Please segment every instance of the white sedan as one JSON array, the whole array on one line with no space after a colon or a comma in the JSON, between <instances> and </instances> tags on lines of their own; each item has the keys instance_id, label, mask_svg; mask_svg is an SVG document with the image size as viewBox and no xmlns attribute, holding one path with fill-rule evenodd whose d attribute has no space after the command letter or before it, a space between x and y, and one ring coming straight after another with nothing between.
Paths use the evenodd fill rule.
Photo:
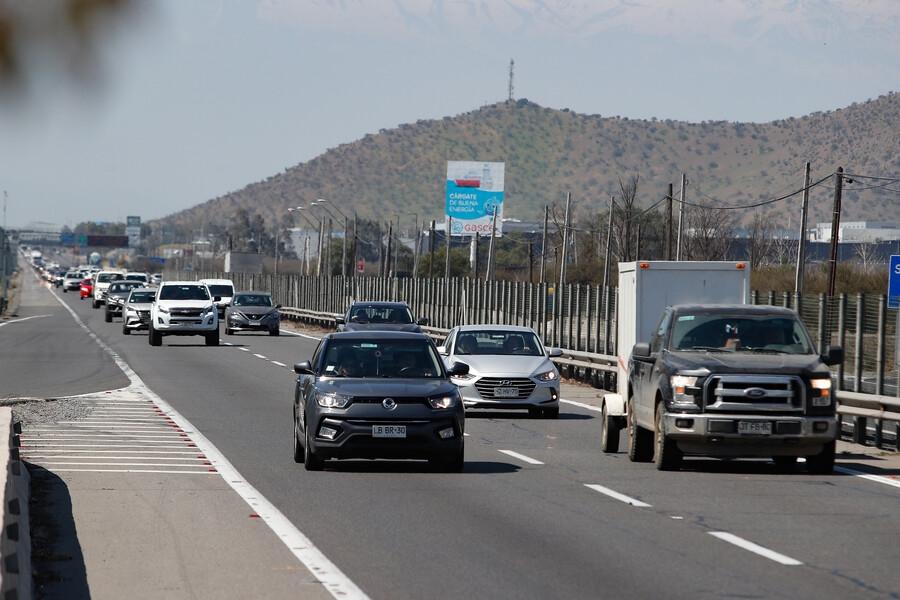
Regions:
<instances>
[{"instance_id":1,"label":"white sedan","mask_svg":"<svg viewBox=\"0 0 900 600\"><path fill-rule=\"evenodd\" d=\"M563 355L562 350L557 348L546 349L536 333L530 327L503 325L467 325L454 327L448 335L444 345L438 349L447 367L457 362L469 364L469 373L451 378L459 388L466 409L526 409L531 416L542 416L546 418L557 418L559 413L559 372L549 358Z\"/></svg>"}]
</instances>

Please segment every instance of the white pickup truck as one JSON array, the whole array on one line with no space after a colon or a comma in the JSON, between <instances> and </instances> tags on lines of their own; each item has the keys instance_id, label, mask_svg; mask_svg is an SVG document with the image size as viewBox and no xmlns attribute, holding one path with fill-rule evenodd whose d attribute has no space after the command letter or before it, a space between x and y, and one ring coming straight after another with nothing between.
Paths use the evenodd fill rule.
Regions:
<instances>
[{"instance_id":1,"label":"white pickup truck","mask_svg":"<svg viewBox=\"0 0 900 600\"><path fill-rule=\"evenodd\" d=\"M204 335L207 346L219 346L218 319L218 311L215 304L221 297L212 296L205 284L194 281L167 281L161 283L151 304L151 312L148 338L150 346L161 346L163 336L175 336Z\"/></svg>"}]
</instances>

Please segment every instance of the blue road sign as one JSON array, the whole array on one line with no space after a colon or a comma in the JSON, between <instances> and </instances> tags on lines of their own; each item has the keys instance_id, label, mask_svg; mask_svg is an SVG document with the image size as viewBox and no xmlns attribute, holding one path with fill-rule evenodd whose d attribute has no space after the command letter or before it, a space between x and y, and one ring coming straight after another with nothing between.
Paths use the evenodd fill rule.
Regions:
<instances>
[{"instance_id":1,"label":"blue road sign","mask_svg":"<svg viewBox=\"0 0 900 600\"><path fill-rule=\"evenodd\" d=\"M888 308L900 308L900 255L892 255L890 259L889 285L888 290Z\"/></svg>"}]
</instances>

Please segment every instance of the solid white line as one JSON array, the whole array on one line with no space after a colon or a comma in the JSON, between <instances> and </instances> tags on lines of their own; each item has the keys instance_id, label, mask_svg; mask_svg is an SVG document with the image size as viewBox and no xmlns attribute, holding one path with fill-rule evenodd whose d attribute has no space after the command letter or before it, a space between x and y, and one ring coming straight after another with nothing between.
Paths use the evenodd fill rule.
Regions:
<instances>
[{"instance_id":1,"label":"solid white line","mask_svg":"<svg viewBox=\"0 0 900 600\"><path fill-rule=\"evenodd\" d=\"M175 470L153 469L92 469L54 468L53 472L77 472L100 473L148 473L171 474L203 475L221 477L221 473L216 472L212 470L202 471Z\"/></svg>"},{"instance_id":2,"label":"solid white line","mask_svg":"<svg viewBox=\"0 0 900 600\"><path fill-rule=\"evenodd\" d=\"M802 565L803 563L787 556L773 551L734 535L726 532L717 531L708 533L713 536L735 545L741 548L757 554L786 566L795 566Z\"/></svg>"},{"instance_id":3,"label":"solid white line","mask_svg":"<svg viewBox=\"0 0 900 600\"><path fill-rule=\"evenodd\" d=\"M651 505L625 495L600 485L594 484L584 484L589 488L604 494L610 497L631 505L635 506L635 507L650 508Z\"/></svg>"},{"instance_id":4,"label":"solid white line","mask_svg":"<svg viewBox=\"0 0 900 600\"><path fill-rule=\"evenodd\" d=\"M601 407L592 405L590 405L579 402L567 400L560 398L559 402L579 407L592 411L597 412L602 412Z\"/></svg>"},{"instance_id":5,"label":"solid white line","mask_svg":"<svg viewBox=\"0 0 900 600\"><path fill-rule=\"evenodd\" d=\"M541 465L545 463L513 451L505 450L499 450L499 452L506 454L510 456L518 459L530 464L537 465Z\"/></svg>"},{"instance_id":6,"label":"solid white line","mask_svg":"<svg viewBox=\"0 0 900 600\"><path fill-rule=\"evenodd\" d=\"M881 476L866 473L842 467L835 466L834 470L840 472L876 482L899 488L900 488L900 481Z\"/></svg>"},{"instance_id":7,"label":"solid white line","mask_svg":"<svg viewBox=\"0 0 900 600\"><path fill-rule=\"evenodd\" d=\"M190 431L190 438L209 460L218 473L261 518L287 547L336 600L368 600L368 596L348 577L342 572L274 505L266 499L251 485L244 478L206 437L196 430L192 424L147 386L125 361L121 358L92 331L83 322L71 308L55 295L61 305L68 310L76 321L116 363L132 383L128 388L134 393L142 394L148 398L185 431ZM108 472L169 472L163 471L111 470ZM183 471L172 471L172 473L188 473ZM99 472L94 469L80 471Z\"/></svg>"}]
</instances>

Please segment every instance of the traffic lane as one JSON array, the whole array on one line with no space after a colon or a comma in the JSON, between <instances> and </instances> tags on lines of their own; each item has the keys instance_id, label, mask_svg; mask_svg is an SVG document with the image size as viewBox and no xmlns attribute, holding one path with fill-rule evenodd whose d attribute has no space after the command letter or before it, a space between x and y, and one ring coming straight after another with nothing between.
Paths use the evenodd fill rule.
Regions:
<instances>
[{"instance_id":1,"label":"traffic lane","mask_svg":"<svg viewBox=\"0 0 900 600\"><path fill-rule=\"evenodd\" d=\"M502 451L520 445L523 459L535 460L570 473L575 481L602 486L632 500L648 504L654 510L709 532L723 532L788 556L835 576L858 582L870 591L882 594L900 587L889 549L900 530L895 520L883 523L883 516L895 513L900 488L839 473L828 476L810 476L800 466L795 474L781 474L770 461L687 458L682 472L659 472L653 464L631 462L625 453L603 454L597 450L599 419L573 418L572 412L584 409L567 407L564 402L560 422L555 423L514 417L491 419L491 431L483 441ZM472 436L478 420L470 416L467 420ZM623 435L622 448L628 447Z\"/></svg>"},{"instance_id":2,"label":"traffic lane","mask_svg":"<svg viewBox=\"0 0 900 600\"><path fill-rule=\"evenodd\" d=\"M490 435L485 434L478 436L479 438L493 441L498 431L502 431L504 422L515 426L511 428L517 433L511 447L517 447L524 451L530 451L539 446L536 440L546 438L560 437L560 432L556 432L549 436L546 434L538 435L542 428L535 428L535 425L557 427L561 424L567 421L574 421L578 423L579 419L572 419L565 417L558 421L545 421L519 420L512 418L500 421L501 425L495 424L491 426ZM278 413L278 406L277 402L271 415L267 406L254 405L255 409L253 413L257 416L260 423L269 419L274 419L272 427L263 426L260 430L262 436L266 431L279 426L275 423L279 420ZM193 347L189 344L185 344L183 349L188 350L187 354L172 361L176 365L181 365L193 358L218 356L220 350L229 348L212 348L213 353L201 354L204 350L197 347ZM253 439L259 439L252 435L241 435L239 433L226 436L233 440L234 447L240 448L240 452L251 452L255 446ZM264 360L259 356L266 356L261 352L249 352L250 348L247 352L233 352L239 356L243 355L249 364L271 369L277 368L269 361ZM279 454L276 443L276 449L268 455L270 459L262 461L262 464L268 464L279 465L279 456L284 456L288 460L290 450L289 441L289 432L285 437L286 441L283 445L283 454ZM329 493L325 497L324 507L327 515L327 508L334 498L341 498L342 505L345 501L346 495ZM333 538L334 534L331 526L321 533L324 541L318 542L324 550L328 540ZM289 349L292 353L298 351L298 346L293 344L289 345L282 344L276 347L271 347L265 351L268 354L275 354L271 350L274 348L279 348L283 351ZM284 474L281 467L276 467L265 473L267 477L276 479ZM303 518L309 519L309 515L308 511L302 511L297 517L296 523L303 528ZM361 518L365 519L371 511L371 506L367 503L363 504ZM471 460L472 458L472 445L470 441L468 445L469 449L469 462L467 465L467 470L473 467ZM274 493L265 493L271 500L277 496L277 490L285 489L283 486L276 486ZM300 466L294 465L296 475L303 477L305 473ZM358 522L359 518L350 519L350 526L348 530L352 538L353 529L352 525ZM366 569L369 553L365 552L362 557L363 562L362 569ZM256 380L263 381L269 379L263 370L259 372L264 374L258 376ZM407 541L403 544L402 540L398 543L404 547L417 547ZM359 490L355 488L347 491L346 494L358 494ZM406 583L407 588L413 586L417 580L413 579ZM227 366L224 377L229 372L234 372L233 366ZM302 505L307 506L315 501L304 499ZM296 497L292 493L290 498L285 500L287 506L290 506L291 498ZM292 486L286 489L291 489L296 488L296 482L293 481L288 484ZM288 416L284 429L288 431L290 426ZM590 458L591 462L596 463L597 455L596 453ZM262 491L263 485L259 483L254 482L255 486ZM384 497L383 492L374 492L377 497ZM218 394L226 398L228 397L226 391L223 391ZM210 372L209 369L202 368L198 371L205 373ZM473 430L471 423L476 419L470 419L470 424L469 429L471 434ZM314 525L319 522L321 517L317 517L313 519ZM471 564L467 564L465 568L470 569L474 568ZM579 442L577 445L584 447L591 447ZM588 422L592 419L580 419L581 422ZM453 528L455 524L451 523L447 527ZM345 539L344 536L335 536L339 539ZM515 440L518 439L522 441L516 445ZM252 348L252 350L262 350L262 348ZM350 480L356 482L357 478L350 478ZM336 551L341 552L341 544ZM200 352L190 352L191 350L200 350ZM510 552L515 552L515 548L511 548ZM274 339L267 342L278 341L282 341ZM225 413L231 413L231 410L226 410ZM243 472L247 472L240 467L238 467ZM231 348L232 352L238 348ZM214 436L211 431L209 437ZM342 463L335 463L335 465L342 465ZM414 490L418 493L418 486ZM436 572L435 577L441 574ZM469 544L463 544L465 548ZM340 566L340 560L336 560ZM422 550L428 551L427 547ZM312 353L310 348L308 354ZM394 478L390 477L392 483ZM281 502L276 504L282 506ZM291 381L294 375L291 375ZM155 350L163 350L161 349L152 349ZM236 408L240 409L241 405ZM187 340L191 338L183 338ZM256 368L252 366L248 368ZM339 469L343 467L335 467ZM144 349L144 346L139 347ZM220 427L220 424L215 425ZM309 531L306 532L309 536ZM315 342L308 342L311 344ZM478 545L484 545L483 543Z\"/></svg>"},{"instance_id":3,"label":"traffic lane","mask_svg":"<svg viewBox=\"0 0 900 600\"><path fill-rule=\"evenodd\" d=\"M7 398L52 398L83 394L117 388L128 384L128 379L109 357L90 337L90 333L79 325L58 299L62 295L60 291L45 284L32 272L23 272L19 278L20 286L16 315L0 322L0 394Z\"/></svg>"}]
</instances>

